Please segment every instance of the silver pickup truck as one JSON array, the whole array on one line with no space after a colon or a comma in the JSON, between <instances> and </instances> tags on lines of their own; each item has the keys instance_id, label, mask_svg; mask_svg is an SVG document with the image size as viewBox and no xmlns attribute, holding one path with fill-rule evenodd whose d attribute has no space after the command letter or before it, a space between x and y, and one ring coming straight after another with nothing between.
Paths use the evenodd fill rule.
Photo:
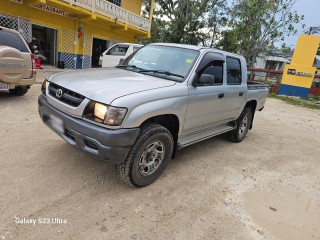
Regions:
<instances>
[{"instance_id":1,"label":"silver pickup truck","mask_svg":"<svg viewBox=\"0 0 320 240\"><path fill-rule=\"evenodd\" d=\"M175 156L176 150L226 132L232 142L241 142L252 127L252 122L256 111L263 109L268 90L264 85L247 84L247 69L245 59L238 55L209 48L198 46L159 43L146 46L131 55L124 60L115 68L108 68L73 71L55 74L42 84L42 94L38 97L39 112L43 122L70 144L96 156L105 161L116 164L117 172L125 182L132 186L141 187L152 183L162 174L171 158Z\"/></svg>"}]
</instances>

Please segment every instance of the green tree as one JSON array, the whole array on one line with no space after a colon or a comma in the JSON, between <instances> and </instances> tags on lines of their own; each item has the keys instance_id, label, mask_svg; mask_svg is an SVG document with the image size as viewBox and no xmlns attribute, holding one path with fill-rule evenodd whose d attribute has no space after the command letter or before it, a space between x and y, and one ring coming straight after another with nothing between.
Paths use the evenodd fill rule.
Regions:
<instances>
[{"instance_id":1,"label":"green tree","mask_svg":"<svg viewBox=\"0 0 320 240\"><path fill-rule=\"evenodd\" d=\"M166 42L179 43L192 44L196 45L200 43L207 45L212 46L214 41L213 38L216 38L218 31L222 21L226 22L226 18L219 18L219 21L216 21L221 14L224 6L224 0L156 0L155 3L154 15L153 15L151 32L152 38L148 40L143 41L143 43L156 42ZM143 15L147 18L150 10L150 1L144 0L144 10Z\"/></svg>"},{"instance_id":2,"label":"green tree","mask_svg":"<svg viewBox=\"0 0 320 240\"><path fill-rule=\"evenodd\" d=\"M229 52L235 53L239 53L240 51L240 43L238 39L238 33L234 30L226 30L222 32L222 34L221 39L217 42L216 47Z\"/></svg>"},{"instance_id":3,"label":"green tree","mask_svg":"<svg viewBox=\"0 0 320 240\"><path fill-rule=\"evenodd\" d=\"M202 40L202 44L203 46L212 47L216 46L218 41L221 39L221 36L223 32L222 29L226 27L228 20L226 4L226 1L216 1L214 6L208 13L205 18L206 20L206 27L204 31L205 33L206 38Z\"/></svg>"},{"instance_id":4,"label":"green tree","mask_svg":"<svg viewBox=\"0 0 320 240\"><path fill-rule=\"evenodd\" d=\"M228 34L226 35L233 44L238 44L240 49L236 49L238 53L242 54L246 59L249 66L251 67L260 53L267 52L268 48L272 47L276 41L284 41L284 37L297 33L296 25L300 23L304 16L299 16L293 7L296 0L234 0L230 11L231 17L229 24L232 29L233 29L231 33L232 37ZM228 39L223 41L228 41Z\"/></svg>"}]
</instances>

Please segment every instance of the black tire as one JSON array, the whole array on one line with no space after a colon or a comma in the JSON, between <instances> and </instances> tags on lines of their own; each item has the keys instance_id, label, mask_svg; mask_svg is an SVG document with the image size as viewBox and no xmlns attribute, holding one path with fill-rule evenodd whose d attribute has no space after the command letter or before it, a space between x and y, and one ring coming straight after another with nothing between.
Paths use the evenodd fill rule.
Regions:
<instances>
[{"instance_id":1,"label":"black tire","mask_svg":"<svg viewBox=\"0 0 320 240\"><path fill-rule=\"evenodd\" d=\"M237 128L229 132L228 133L228 138L233 142L238 143L242 141L246 136L249 130L252 120L252 112L251 108L245 108L237 120L236 119L237 124Z\"/></svg>"},{"instance_id":2,"label":"black tire","mask_svg":"<svg viewBox=\"0 0 320 240\"><path fill-rule=\"evenodd\" d=\"M168 129L158 124L152 124L154 123L142 126L141 131L126 160L121 164L116 165L117 170L116 171L123 180L128 184L135 187L143 187L149 185L159 178L164 171L171 158L174 147L174 143L173 138Z\"/></svg>"},{"instance_id":3,"label":"black tire","mask_svg":"<svg viewBox=\"0 0 320 240\"><path fill-rule=\"evenodd\" d=\"M26 86L18 86L20 87L16 87L15 89L9 89L10 94L17 96L22 96L26 94L28 90L28 87Z\"/></svg>"}]
</instances>

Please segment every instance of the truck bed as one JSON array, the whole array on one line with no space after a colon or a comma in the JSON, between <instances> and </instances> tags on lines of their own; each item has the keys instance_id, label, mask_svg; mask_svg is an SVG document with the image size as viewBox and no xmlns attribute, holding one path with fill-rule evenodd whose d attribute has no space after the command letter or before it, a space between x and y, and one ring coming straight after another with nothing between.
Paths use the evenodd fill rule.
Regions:
<instances>
[{"instance_id":1,"label":"truck bed","mask_svg":"<svg viewBox=\"0 0 320 240\"><path fill-rule=\"evenodd\" d=\"M268 93L269 92L268 85L254 82L249 82L247 83L248 91L248 101L255 100L257 101L257 110L262 110L264 106Z\"/></svg>"}]
</instances>

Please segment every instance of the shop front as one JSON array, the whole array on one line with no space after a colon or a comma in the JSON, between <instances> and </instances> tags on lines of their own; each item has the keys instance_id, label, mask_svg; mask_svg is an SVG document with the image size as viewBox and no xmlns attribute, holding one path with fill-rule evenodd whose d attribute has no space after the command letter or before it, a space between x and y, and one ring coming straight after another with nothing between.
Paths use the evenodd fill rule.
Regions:
<instances>
[{"instance_id":1,"label":"shop front","mask_svg":"<svg viewBox=\"0 0 320 240\"><path fill-rule=\"evenodd\" d=\"M149 38L150 24L149 20L139 16L138 8L139 6L141 11L141 0L118 1L116 5L105 0L9 0L5 0L0 2L0 26L18 30L21 34L28 44L35 42L38 50L47 60L47 64L56 65L61 64L66 68L89 68L97 64L94 62L100 48L101 52L111 42L136 42L141 38ZM127 9L117 6L120 5L131 9Z\"/></svg>"}]
</instances>

